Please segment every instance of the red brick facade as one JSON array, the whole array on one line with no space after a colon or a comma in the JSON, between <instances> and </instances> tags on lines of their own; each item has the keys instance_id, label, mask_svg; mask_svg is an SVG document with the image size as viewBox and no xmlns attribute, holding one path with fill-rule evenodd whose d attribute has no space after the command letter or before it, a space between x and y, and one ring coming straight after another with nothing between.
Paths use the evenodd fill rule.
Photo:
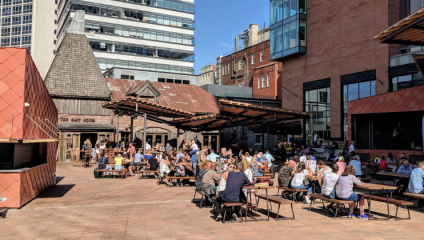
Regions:
<instances>
[{"instance_id":1,"label":"red brick facade","mask_svg":"<svg viewBox=\"0 0 424 240\"><path fill-rule=\"evenodd\" d=\"M222 78L222 85L241 85L253 88L253 97L258 98L262 98L281 99L281 97L278 85L281 80L281 75L282 63L274 62L269 60L270 53L269 40L257 44L235 53L222 58L223 73ZM262 87L262 77L265 77L265 83ZM258 77L261 77L260 85L258 88ZM239 63L240 59L242 68L239 68ZM254 64L252 61L253 56L254 54ZM269 77L269 85L268 82L268 75ZM262 55L262 61L260 60Z\"/></svg>"},{"instance_id":2,"label":"red brick facade","mask_svg":"<svg viewBox=\"0 0 424 240\"><path fill-rule=\"evenodd\" d=\"M282 108L304 110L304 96L303 83L330 78L331 82L331 138L342 138L342 93L341 76L368 70L376 70L376 77L385 84L377 83L377 94L386 93L389 88L389 80L388 71L390 54L399 54L398 47L394 45L381 44L371 38L399 20L398 1L343 1L342 5L339 1L329 1L320 0L316 1L308 1L307 20L307 50L306 54L282 60L283 64L281 75L281 85L295 93L297 97L280 87L282 100Z\"/></svg>"}]
</instances>

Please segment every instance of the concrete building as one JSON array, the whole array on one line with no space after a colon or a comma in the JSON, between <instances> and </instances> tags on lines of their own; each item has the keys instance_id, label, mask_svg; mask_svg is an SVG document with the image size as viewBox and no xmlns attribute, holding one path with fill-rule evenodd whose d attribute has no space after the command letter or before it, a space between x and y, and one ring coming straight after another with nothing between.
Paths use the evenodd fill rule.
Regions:
<instances>
[{"instance_id":1,"label":"concrete building","mask_svg":"<svg viewBox=\"0 0 424 240\"><path fill-rule=\"evenodd\" d=\"M3 0L0 6L1 32L0 31L1 47L24 47L28 49L33 59L42 78L44 78L50 66L55 54L56 44L55 35L56 27L55 23L56 15L55 13L56 5L54 1L31 0Z\"/></svg>"},{"instance_id":2,"label":"concrete building","mask_svg":"<svg viewBox=\"0 0 424 240\"><path fill-rule=\"evenodd\" d=\"M199 86L210 84L219 84L215 80L217 76L216 65L214 65L210 64L202 68L201 69L201 74L197 75L196 80L196 85Z\"/></svg>"},{"instance_id":3,"label":"concrete building","mask_svg":"<svg viewBox=\"0 0 424 240\"><path fill-rule=\"evenodd\" d=\"M338 1L272 0L270 0L271 14L270 60L281 62L283 67L280 72L282 81L278 91L282 101L282 107L314 113L313 122L313 129L317 131L320 138L325 140L333 138L342 140L348 138L348 125L347 104L350 101L424 83L412 59L411 52L423 49L421 48L380 44L375 41L371 41L372 37L422 6L422 1L417 0L403 1L343 1L343 5ZM306 124L305 129L310 129Z\"/></svg>"},{"instance_id":4,"label":"concrete building","mask_svg":"<svg viewBox=\"0 0 424 240\"><path fill-rule=\"evenodd\" d=\"M182 1L170 0L153 1L149 0L59 0L58 5L58 16L57 37L60 44L77 10L83 10L85 14L85 32L102 72L107 72L104 76L132 80L149 80L155 82L170 82L186 84L195 84L196 78L193 67L195 58L194 53L194 15L195 11L194 0L186 0Z\"/></svg>"}]
</instances>

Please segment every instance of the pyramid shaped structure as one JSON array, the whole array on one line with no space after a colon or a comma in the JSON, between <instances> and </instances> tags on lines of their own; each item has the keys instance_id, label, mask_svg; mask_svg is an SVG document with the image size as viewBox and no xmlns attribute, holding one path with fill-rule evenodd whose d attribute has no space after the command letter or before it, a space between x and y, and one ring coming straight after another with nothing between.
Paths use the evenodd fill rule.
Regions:
<instances>
[{"instance_id":1,"label":"pyramid shaped structure","mask_svg":"<svg viewBox=\"0 0 424 240\"><path fill-rule=\"evenodd\" d=\"M85 35L81 34L74 34L68 33L64 38L59 48L47 75L45 79L45 84L49 91L50 95L54 98L78 98L104 100L110 100L110 95L111 93L108 87L87 39Z\"/></svg>"}]
</instances>

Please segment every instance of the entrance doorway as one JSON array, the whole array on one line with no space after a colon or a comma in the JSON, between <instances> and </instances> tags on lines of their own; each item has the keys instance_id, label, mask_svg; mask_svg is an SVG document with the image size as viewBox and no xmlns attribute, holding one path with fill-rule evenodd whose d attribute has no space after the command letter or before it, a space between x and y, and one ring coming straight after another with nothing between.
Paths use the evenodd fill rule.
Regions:
<instances>
[{"instance_id":1,"label":"entrance doorway","mask_svg":"<svg viewBox=\"0 0 424 240\"><path fill-rule=\"evenodd\" d=\"M217 135L203 135L203 137L202 148L203 146L207 146L211 149L215 151L215 153L219 155L219 136Z\"/></svg>"},{"instance_id":2,"label":"entrance doorway","mask_svg":"<svg viewBox=\"0 0 424 240\"><path fill-rule=\"evenodd\" d=\"M79 147L83 147L82 146L87 139L89 139L93 148L94 148L94 144L95 145L98 138L98 134L96 133L81 133L81 139L80 137L81 141L80 142L81 146Z\"/></svg>"}]
</instances>

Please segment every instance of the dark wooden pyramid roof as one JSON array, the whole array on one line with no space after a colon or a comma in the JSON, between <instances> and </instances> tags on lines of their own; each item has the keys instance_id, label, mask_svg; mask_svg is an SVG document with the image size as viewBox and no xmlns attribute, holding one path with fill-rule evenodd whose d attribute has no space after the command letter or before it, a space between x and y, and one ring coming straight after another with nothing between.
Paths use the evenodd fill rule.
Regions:
<instances>
[{"instance_id":1,"label":"dark wooden pyramid roof","mask_svg":"<svg viewBox=\"0 0 424 240\"><path fill-rule=\"evenodd\" d=\"M110 95L111 93L108 87L87 39L85 35L75 34L68 33L64 38L61 44L45 79L45 84L48 89L50 94L53 97L70 98L83 98L105 100L110 100Z\"/></svg>"}]
</instances>

